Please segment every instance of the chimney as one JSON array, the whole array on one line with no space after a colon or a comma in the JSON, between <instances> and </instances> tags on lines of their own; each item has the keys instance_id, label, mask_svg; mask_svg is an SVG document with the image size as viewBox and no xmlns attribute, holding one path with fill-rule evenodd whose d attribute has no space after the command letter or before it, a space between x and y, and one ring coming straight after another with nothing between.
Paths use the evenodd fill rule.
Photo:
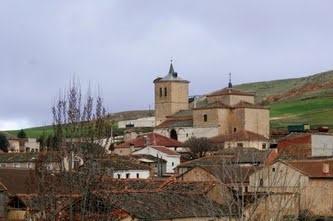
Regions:
<instances>
[{"instance_id":1,"label":"chimney","mask_svg":"<svg viewBox=\"0 0 333 221\"><path fill-rule=\"evenodd\" d=\"M145 147L149 145L150 145L150 141L148 136L146 135L143 136L144 140L144 145Z\"/></svg>"},{"instance_id":2,"label":"chimney","mask_svg":"<svg viewBox=\"0 0 333 221\"><path fill-rule=\"evenodd\" d=\"M324 174L328 174L330 172L329 163L323 163L323 166L322 171Z\"/></svg>"}]
</instances>

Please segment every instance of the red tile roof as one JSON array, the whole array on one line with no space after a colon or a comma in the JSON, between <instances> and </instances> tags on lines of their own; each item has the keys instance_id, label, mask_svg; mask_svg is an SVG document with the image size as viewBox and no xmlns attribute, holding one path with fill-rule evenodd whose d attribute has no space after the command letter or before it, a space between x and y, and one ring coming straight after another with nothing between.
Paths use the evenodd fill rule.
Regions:
<instances>
[{"instance_id":1,"label":"red tile roof","mask_svg":"<svg viewBox=\"0 0 333 221\"><path fill-rule=\"evenodd\" d=\"M178 153L174 151L169 149L169 148L162 146L151 146L151 148L152 148L159 151L169 155L179 155Z\"/></svg>"},{"instance_id":2,"label":"red tile roof","mask_svg":"<svg viewBox=\"0 0 333 221\"><path fill-rule=\"evenodd\" d=\"M138 147L136 148L141 148L146 146L148 145L152 145L168 147L178 147L182 146L182 143L178 141L161 135L156 133L148 133L148 134L140 136L136 138L121 144L117 145L116 148L127 148L131 146Z\"/></svg>"},{"instance_id":3,"label":"red tile roof","mask_svg":"<svg viewBox=\"0 0 333 221\"><path fill-rule=\"evenodd\" d=\"M333 178L333 159L329 159L323 160L324 159L315 160L317 159L313 159L309 160L299 160L285 161L286 164L291 166L295 168L305 175L309 176L311 178ZM325 164L328 166L328 172L326 173L325 174L323 169Z\"/></svg>"}]
</instances>

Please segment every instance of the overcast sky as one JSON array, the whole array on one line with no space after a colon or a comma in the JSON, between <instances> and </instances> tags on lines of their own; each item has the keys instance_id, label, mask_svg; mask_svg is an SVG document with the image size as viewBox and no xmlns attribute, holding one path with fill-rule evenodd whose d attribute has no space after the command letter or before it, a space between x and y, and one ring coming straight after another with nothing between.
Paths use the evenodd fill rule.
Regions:
<instances>
[{"instance_id":1,"label":"overcast sky","mask_svg":"<svg viewBox=\"0 0 333 221\"><path fill-rule=\"evenodd\" d=\"M191 0L160 1L156 0L121 0L117 1L107 0L28 0L0 0L0 90L1 94L0 115L0 129L12 129L46 124L52 121L50 108L60 89L65 88L74 75L80 79L82 87L86 87L90 82L94 90L100 87L107 107L110 112L137 109L147 109L153 105L153 78L167 74L170 57L174 59L175 70L184 78L191 81L190 94L201 94L227 86L228 72L233 72L233 84L239 83L298 77L327 70L333 69L333 23L333 0L275 0L203 0L199 1Z\"/></svg>"}]
</instances>

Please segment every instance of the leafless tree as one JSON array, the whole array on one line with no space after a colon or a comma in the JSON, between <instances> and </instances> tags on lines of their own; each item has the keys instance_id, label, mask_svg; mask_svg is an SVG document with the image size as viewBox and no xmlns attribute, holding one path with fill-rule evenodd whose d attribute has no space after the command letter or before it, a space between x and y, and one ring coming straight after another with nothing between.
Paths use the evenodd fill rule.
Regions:
<instances>
[{"instance_id":1,"label":"leafless tree","mask_svg":"<svg viewBox=\"0 0 333 221\"><path fill-rule=\"evenodd\" d=\"M101 173L96 173L93 161L97 158L101 158L105 157L106 151L106 146L110 141L110 131L111 125L107 118L107 113L104 107L102 98L99 94L95 99L91 94L91 90L89 89L84 99L79 84L72 80L68 91L64 95L60 95L52 108L53 120L53 136L45 156L57 158L59 164L55 167L49 168L50 159L38 159L36 166L36 177L35 184L37 187L37 197L41 212L40 213L43 220L56 220L56 215L60 207L64 205L69 205L69 220L74 220L74 214L72 206L79 195L81 199L81 220L85 220L86 212L85 210L87 201L85 200L91 191L95 189L102 175Z\"/></svg>"}]
</instances>

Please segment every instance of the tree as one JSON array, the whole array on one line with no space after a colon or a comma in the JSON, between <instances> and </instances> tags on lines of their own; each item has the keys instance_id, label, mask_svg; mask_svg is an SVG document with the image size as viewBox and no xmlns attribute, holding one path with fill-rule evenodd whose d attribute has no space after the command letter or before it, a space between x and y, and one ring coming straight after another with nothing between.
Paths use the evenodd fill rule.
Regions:
<instances>
[{"instance_id":1,"label":"tree","mask_svg":"<svg viewBox=\"0 0 333 221\"><path fill-rule=\"evenodd\" d=\"M87 213L86 209L89 195L99 182L103 174L97 174L93 164L95 159L105 157L106 151L106 146L110 137L110 133L112 124L108 120L105 109L103 105L103 99L98 95L95 99L88 90L86 98L82 96L81 89L76 82L71 82L71 85L64 95L60 95L52 108L53 120L53 133L45 138L45 142L51 155L64 160L60 162L66 161L67 169L64 162L58 166L63 169L57 173L57 179L55 183L47 168L47 162L48 156L44 159L40 158L35 168L38 179L38 194L38 208L41 208L41 212L44 216L45 220L55 220L56 212L59 208L57 202L60 193L65 193L68 198L69 216L69 220L74 220L74 207L75 197L79 195L82 200L80 202L80 212L81 216L80 220L84 220ZM77 171L74 167L78 157L83 160L85 166L81 167Z\"/></svg>"},{"instance_id":2,"label":"tree","mask_svg":"<svg viewBox=\"0 0 333 221\"><path fill-rule=\"evenodd\" d=\"M7 138L5 134L1 133L0 134L0 150L5 151L3 152L8 152L9 143Z\"/></svg>"},{"instance_id":3,"label":"tree","mask_svg":"<svg viewBox=\"0 0 333 221\"><path fill-rule=\"evenodd\" d=\"M21 139L27 138L26 132L22 129L18 132L17 137L19 138L23 138Z\"/></svg>"},{"instance_id":4,"label":"tree","mask_svg":"<svg viewBox=\"0 0 333 221\"><path fill-rule=\"evenodd\" d=\"M194 158L200 158L204 156L205 156L206 152L211 150L215 147L209 142L208 138L203 137L201 138L191 137L191 138L187 140L184 144L187 147L189 147L192 153Z\"/></svg>"}]
</instances>

